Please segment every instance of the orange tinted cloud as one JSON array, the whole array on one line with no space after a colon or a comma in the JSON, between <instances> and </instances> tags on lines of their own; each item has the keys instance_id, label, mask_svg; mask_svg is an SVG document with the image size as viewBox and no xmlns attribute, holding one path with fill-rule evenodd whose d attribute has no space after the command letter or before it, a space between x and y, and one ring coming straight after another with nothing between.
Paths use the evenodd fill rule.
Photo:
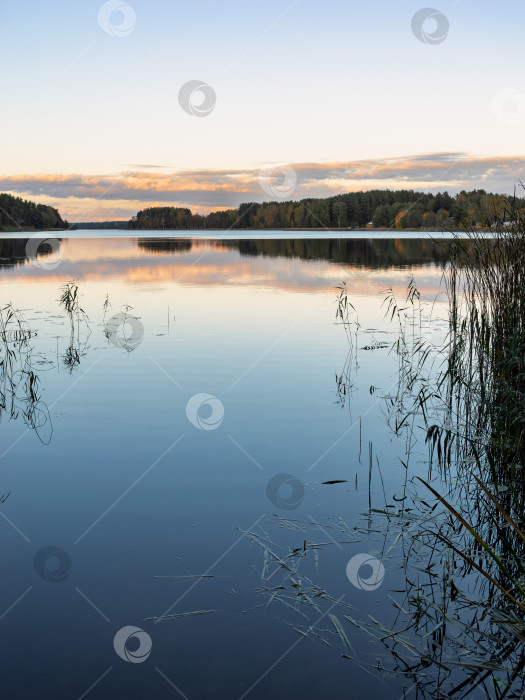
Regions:
<instances>
[{"instance_id":1,"label":"orange tinted cloud","mask_svg":"<svg viewBox=\"0 0 525 700\"><path fill-rule=\"evenodd\" d=\"M239 170L204 170L169 172L154 172L157 166L141 166L115 175L45 174L0 176L0 190L29 197L58 207L63 215L74 220L95 220L129 218L140 209L150 206L187 206L198 212L237 207L241 202L271 200L261 185L258 168ZM525 156L505 157L480 157L462 153L439 153L389 159L323 163L298 163L289 165L295 172L298 183L286 199L330 196L341 193L374 188L440 190L484 189L496 192L511 193L516 182L525 179ZM151 167L151 173L140 170L147 167Z\"/></svg>"}]
</instances>

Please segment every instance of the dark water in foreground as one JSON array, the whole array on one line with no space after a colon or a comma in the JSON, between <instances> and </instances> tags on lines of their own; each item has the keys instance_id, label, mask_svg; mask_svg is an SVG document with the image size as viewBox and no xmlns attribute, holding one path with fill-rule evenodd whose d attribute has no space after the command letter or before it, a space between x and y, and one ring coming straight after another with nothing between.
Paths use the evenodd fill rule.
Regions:
<instances>
[{"instance_id":1,"label":"dark water in foreground","mask_svg":"<svg viewBox=\"0 0 525 700\"><path fill-rule=\"evenodd\" d=\"M376 670L381 649L341 615L391 620L393 599L405 580L395 559L385 555L384 537L362 514L402 493L406 473L399 462L407 448L387 426L384 404L395 380L396 360L387 348L359 351L356 385L343 406L338 401L336 379L347 362L348 346L343 327L335 323L335 285L346 282L360 321L358 348L391 343L394 331L381 306L383 291L391 286L402 297L411 273L436 321L426 329L430 339L441 332L445 306L438 290L447 247L427 239L295 240L76 239L63 240L56 255L27 260L27 240L0 240L0 291L2 303L21 310L30 330L30 365L39 381L40 400L32 424L23 418L28 405L23 381L4 410L0 427L0 492L10 496L0 506L0 529L3 553L0 617L4 650L3 695L7 698L251 698L402 698L412 685L404 679ZM78 284L83 312L70 323L58 301L60 287L73 278ZM293 569L291 594L277 588L288 568ZM369 494L369 443L385 484L374 467ZM425 461L414 462L414 473L426 474ZM383 566L371 585L374 560ZM302 549L301 566L289 552ZM319 632L305 637L305 627ZM349 645L336 626L341 623Z\"/></svg>"}]
</instances>

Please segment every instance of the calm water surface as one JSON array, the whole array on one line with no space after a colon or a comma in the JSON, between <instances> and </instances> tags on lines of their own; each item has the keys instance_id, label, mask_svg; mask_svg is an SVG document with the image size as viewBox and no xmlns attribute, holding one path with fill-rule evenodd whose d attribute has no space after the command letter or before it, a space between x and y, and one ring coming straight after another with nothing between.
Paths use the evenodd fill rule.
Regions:
<instances>
[{"instance_id":1,"label":"calm water surface","mask_svg":"<svg viewBox=\"0 0 525 700\"><path fill-rule=\"evenodd\" d=\"M4 649L3 694L9 698L251 698L398 698L411 689L409 681L377 669L383 649L343 618L373 616L387 625L393 614L391 600L404 585L404 575L394 557L386 556L385 536L362 514L403 494L405 444L391 434L385 405L396 378L397 360L388 348L362 349L393 342L395 330L381 303L388 287L403 299L409 275L414 275L425 307L435 320L426 330L430 339L439 334L446 311L439 289L447 245L425 238L233 240L157 236L100 238L78 235L62 240L58 254L27 260L27 239L0 239L0 294L3 303L21 311L31 333L29 362L40 382L37 420L24 420L27 396L20 382L13 403L5 405L0 426L0 493L10 494L0 508L3 554L0 617ZM352 372L354 388L339 402L335 377L345 371L349 349L343 326L335 322L337 284L346 283L360 326ZM366 586L372 570L365 564L356 585L347 574L348 561L361 554L382 558L385 575L379 586ZM71 324L58 301L61 285L75 279L84 315ZM412 474L427 474L424 454L412 462ZM373 450L374 465L369 493L369 449ZM283 563L294 571L287 590L278 587L290 573ZM17 349L16 337L11 336L5 346ZM347 645L332 616L343 625ZM305 556L287 556L296 549Z\"/></svg>"}]
</instances>

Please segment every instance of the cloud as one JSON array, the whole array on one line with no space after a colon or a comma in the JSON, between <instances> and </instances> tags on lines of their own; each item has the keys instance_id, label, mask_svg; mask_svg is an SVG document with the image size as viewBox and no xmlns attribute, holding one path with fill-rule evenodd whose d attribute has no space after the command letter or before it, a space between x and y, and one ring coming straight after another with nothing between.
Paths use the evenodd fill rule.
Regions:
<instances>
[{"instance_id":1,"label":"cloud","mask_svg":"<svg viewBox=\"0 0 525 700\"><path fill-rule=\"evenodd\" d=\"M156 170L161 166L134 165L132 169L113 175L45 174L0 176L0 191L28 196L58 207L66 217L81 216L84 221L108 218L126 218L142 208L157 205L187 206L200 212L237 207L241 202L266 201L270 198L262 188L259 178L260 169L192 170L169 172L146 172L142 170ZM287 199L330 196L341 193L366 189L418 189L426 191L447 190L452 193L465 189L481 189L502 193L512 193L515 183L525 179L525 156L481 157L459 152L424 154L397 158L321 163L287 163L297 174L297 186Z\"/></svg>"}]
</instances>

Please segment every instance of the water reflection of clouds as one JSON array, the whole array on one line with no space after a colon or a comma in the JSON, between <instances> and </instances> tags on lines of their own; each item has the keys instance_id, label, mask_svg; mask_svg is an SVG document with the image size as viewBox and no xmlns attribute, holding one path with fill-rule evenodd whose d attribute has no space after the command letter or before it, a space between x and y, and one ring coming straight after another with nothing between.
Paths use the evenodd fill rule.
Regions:
<instances>
[{"instance_id":1,"label":"water reflection of clouds","mask_svg":"<svg viewBox=\"0 0 525 700\"><path fill-rule=\"evenodd\" d=\"M169 241L160 242L157 246L137 245L137 239L109 239L67 239L62 242L64 262L58 269L51 271L25 265L22 273L25 285L34 282L59 285L68 279L74 278L88 281L121 282L137 285L158 285L175 284L194 286L239 286L268 288L291 292L331 291L335 284L346 281L352 294L360 295L378 295L390 286L404 288L409 274L415 274L424 298L434 297L438 293L442 272L441 267L425 256L425 262L417 261L411 265L401 243L394 242L395 249L404 264L395 264L388 254L383 265L352 264L342 260L319 259L305 247L301 256L279 244L272 255L265 250L243 250L236 241L193 241L190 248L184 241L172 241L174 249L163 249L162 245L169 245ZM7 282L20 275L23 270L19 268L3 268L0 279ZM330 242L324 241L320 245L325 246Z\"/></svg>"}]
</instances>

